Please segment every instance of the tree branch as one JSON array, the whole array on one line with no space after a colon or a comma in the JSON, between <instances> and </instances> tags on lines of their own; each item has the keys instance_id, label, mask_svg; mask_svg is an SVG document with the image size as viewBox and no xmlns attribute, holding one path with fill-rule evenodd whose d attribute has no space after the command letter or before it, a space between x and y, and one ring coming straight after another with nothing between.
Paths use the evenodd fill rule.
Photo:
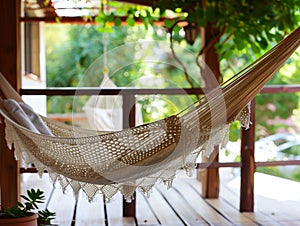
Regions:
<instances>
[{"instance_id":1,"label":"tree branch","mask_svg":"<svg viewBox=\"0 0 300 226\"><path fill-rule=\"evenodd\" d=\"M172 24L174 25L169 29L170 37L170 48L172 52L172 54L174 58L181 66L184 72L185 77L188 83L190 84L191 88L195 88L187 72L187 70L185 66L182 62L177 56L174 50L173 41L173 36L172 31L175 26L180 22L183 22L183 20L179 20L175 22L177 23Z\"/></svg>"}]
</instances>

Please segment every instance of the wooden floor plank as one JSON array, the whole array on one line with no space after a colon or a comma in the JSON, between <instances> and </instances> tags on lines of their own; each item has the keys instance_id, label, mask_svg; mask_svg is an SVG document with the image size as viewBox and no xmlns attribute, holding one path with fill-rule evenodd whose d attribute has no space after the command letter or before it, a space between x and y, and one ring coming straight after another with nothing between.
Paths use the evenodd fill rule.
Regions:
<instances>
[{"instance_id":1,"label":"wooden floor plank","mask_svg":"<svg viewBox=\"0 0 300 226\"><path fill-rule=\"evenodd\" d=\"M181 179L181 180L177 182L177 181L174 182L173 187L177 189L180 194L186 198L186 200L194 209L199 214L211 225L220 226L232 225L230 221L220 214L213 208L201 197L201 193L195 188L191 185L190 184L191 179ZM200 186L200 181L199 184Z\"/></svg>"},{"instance_id":2,"label":"wooden floor plank","mask_svg":"<svg viewBox=\"0 0 300 226\"><path fill-rule=\"evenodd\" d=\"M138 225L144 225L142 226L151 225L159 225L159 223L151 207L148 203L148 197L147 197L139 191L137 191L136 194L136 216Z\"/></svg>"},{"instance_id":3,"label":"wooden floor plank","mask_svg":"<svg viewBox=\"0 0 300 226\"><path fill-rule=\"evenodd\" d=\"M183 223L163 197L158 190L154 187L153 190L150 195L149 199L149 203L154 212L158 219L160 224L163 225L181 226L184 225Z\"/></svg>"},{"instance_id":4,"label":"wooden floor plank","mask_svg":"<svg viewBox=\"0 0 300 226\"><path fill-rule=\"evenodd\" d=\"M300 207L299 205L296 209L294 206L292 202L286 201L280 201L280 202L270 199L263 197L257 197L256 200L256 205L255 209L256 211L260 211L265 213L265 215L272 217L274 221L282 222L289 221L290 219L299 220L299 217L300 219L299 212Z\"/></svg>"},{"instance_id":5,"label":"wooden floor plank","mask_svg":"<svg viewBox=\"0 0 300 226\"><path fill-rule=\"evenodd\" d=\"M220 213L227 219L229 219L232 224L237 225L257 225L252 220L245 216L232 206L225 201L219 198L217 199L206 199L206 202L213 207L216 211ZM199 182L196 180L195 180L188 181L194 189L197 189L199 186Z\"/></svg>"},{"instance_id":6,"label":"wooden floor plank","mask_svg":"<svg viewBox=\"0 0 300 226\"><path fill-rule=\"evenodd\" d=\"M259 222L266 221L273 221L279 223L289 221L292 219L295 220L300 220L299 212L300 206L300 196L298 191L300 190L300 183L264 174L259 173L255 173L255 207L255 217ZM239 199L239 191L240 177L237 176L226 182L220 182L223 189L220 193L225 192L230 190L230 192L235 194L236 200L236 205L238 205ZM229 193L227 193L224 197L229 197Z\"/></svg>"},{"instance_id":7,"label":"wooden floor plank","mask_svg":"<svg viewBox=\"0 0 300 226\"><path fill-rule=\"evenodd\" d=\"M290 220L288 221L284 221L280 222L282 225L287 226L300 226L300 221L294 221Z\"/></svg>"},{"instance_id":8,"label":"wooden floor plank","mask_svg":"<svg viewBox=\"0 0 300 226\"><path fill-rule=\"evenodd\" d=\"M283 226L287 225L296 226L300 226L300 217L299 213L300 205L300 183L290 181L279 178L275 178L268 175L255 174L256 181L255 186L255 212L251 213L244 212L244 213L239 212L239 194L240 184L239 175L229 175L221 176L220 197L217 199L203 199L201 196L201 183L193 177L189 178L180 174L174 179L173 188L167 190L163 184L155 185L149 199L141 193L137 192L137 213L136 220L133 218L124 218L122 215L122 197L120 193L113 197L110 203L104 204L101 196L94 201L96 202L89 203L84 197L80 195L76 206L72 190L69 188L64 196L58 185L54 190L46 173L41 180L37 174L23 174L21 188L23 193L30 188L38 188L45 191L48 208L57 213L57 219L52 222L62 226L99 226L103 225L114 226L131 226L135 225L146 226L162 225L169 226L194 225L198 226L203 225L213 225L217 226L234 225L240 225ZM72 221L74 213L76 213L75 221Z\"/></svg>"},{"instance_id":9,"label":"wooden floor plank","mask_svg":"<svg viewBox=\"0 0 300 226\"><path fill-rule=\"evenodd\" d=\"M78 197L78 201L76 206L76 210L75 225L78 226L101 226L105 225L105 219L104 208L103 197L101 196L96 196L94 200L90 202L88 201L86 196L81 192L80 192Z\"/></svg>"},{"instance_id":10,"label":"wooden floor plank","mask_svg":"<svg viewBox=\"0 0 300 226\"><path fill-rule=\"evenodd\" d=\"M254 222L264 225L282 225L273 219L273 218L258 210L255 210L255 212L246 212L242 213L242 214L250 219ZM236 195L231 191L229 191L227 187L221 184L220 191L220 197L218 198L222 199L233 206L236 210L237 211L239 211L239 197Z\"/></svg>"},{"instance_id":11,"label":"wooden floor plank","mask_svg":"<svg viewBox=\"0 0 300 226\"><path fill-rule=\"evenodd\" d=\"M257 224L247 217L241 213L239 212L226 202L225 202L220 199L207 199L207 202L223 215L225 217L231 221L233 225L257 225Z\"/></svg>"},{"instance_id":12,"label":"wooden floor plank","mask_svg":"<svg viewBox=\"0 0 300 226\"><path fill-rule=\"evenodd\" d=\"M283 224L278 221L276 221L272 218L256 211L257 212L247 212L241 213L244 215L249 218L254 222L255 222L259 225L276 226L282 226L286 224Z\"/></svg>"},{"instance_id":13,"label":"wooden floor plank","mask_svg":"<svg viewBox=\"0 0 300 226\"><path fill-rule=\"evenodd\" d=\"M263 211L277 221L281 221L284 222L289 221L292 219L300 221L300 216L299 212L300 208L300 193L299 195L300 187L300 183L293 181L272 176L259 173L256 173L255 176L256 183L255 187L256 191L256 206L256 210ZM265 185L261 184L265 182ZM277 200L274 199L276 196Z\"/></svg>"},{"instance_id":14,"label":"wooden floor plank","mask_svg":"<svg viewBox=\"0 0 300 226\"><path fill-rule=\"evenodd\" d=\"M238 211L239 211L239 204L240 202L238 193L235 192L237 191L234 191L227 186L225 181L220 184L220 197L218 198L222 199L229 204ZM247 212L241 213L253 221L259 224L266 225L282 225L274 220L272 217L268 216L264 213L258 210L255 210L255 212Z\"/></svg>"},{"instance_id":15,"label":"wooden floor plank","mask_svg":"<svg viewBox=\"0 0 300 226\"><path fill-rule=\"evenodd\" d=\"M161 193L176 212L177 214L182 220L186 225L209 225L202 217L201 215L196 212L190 204L186 202L183 197L178 194L175 189L171 188L167 190L165 186L161 184L160 184L156 186L156 187L160 193Z\"/></svg>"}]
</instances>

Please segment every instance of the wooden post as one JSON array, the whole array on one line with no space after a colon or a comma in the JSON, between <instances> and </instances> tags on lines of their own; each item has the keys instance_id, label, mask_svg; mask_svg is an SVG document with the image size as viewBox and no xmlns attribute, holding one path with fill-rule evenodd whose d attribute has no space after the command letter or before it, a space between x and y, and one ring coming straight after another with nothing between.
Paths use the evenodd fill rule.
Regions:
<instances>
[{"instance_id":1,"label":"wooden post","mask_svg":"<svg viewBox=\"0 0 300 226\"><path fill-rule=\"evenodd\" d=\"M215 45L219 40L214 38L219 31L215 31L212 24L208 24L205 28L201 28L202 48L209 44L211 45L205 52L202 57L203 61L205 62L207 67L211 70L217 81L220 83L221 79L220 66L219 61L219 57L215 49ZM205 198L218 198L219 194L219 172L218 168L209 168L201 171L200 176L202 187L202 196ZM208 89L211 85L209 83L209 79L207 80L204 75L203 80L204 86ZM218 162L218 154L213 161L214 162ZM216 32L214 35L211 31ZM211 41L212 39L214 43L210 43ZM214 147L217 148L219 147Z\"/></svg>"},{"instance_id":2,"label":"wooden post","mask_svg":"<svg viewBox=\"0 0 300 226\"><path fill-rule=\"evenodd\" d=\"M202 196L205 198L218 198L219 194L219 172L218 168L207 168L209 169L204 169L204 170L200 172L200 177L202 188ZM219 159L217 154L217 156L213 159L213 162L218 162ZM219 147L214 147L217 148Z\"/></svg>"},{"instance_id":3,"label":"wooden post","mask_svg":"<svg viewBox=\"0 0 300 226\"><path fill-rule=\"evenodd\" d=\"M19 20L20 16L20 0L0 0L0 26L1 30L0 41L0 70L7 79L17 91L20 89L20 76L21 72L20 53L20 24ZM4 125L1 123L0 130L1 136L0 165L0 172L1 204L2 208L5 208L14 205L19 198L20 191L19 170L19 166L14 157L13 151L9 150L4 139Z\"/></svg>"},{"instance_id":4,"label":"wooden post","mask_svg":"<svg viewBox=\"0 0 300 226\"><path fill-rule=\"evenodd\" d=\"M240 212L254 212L254 183L255 161L254 157L255 139L255 99L251 103L251 121L252 123L249 129L245 130L244 127L241 131L241 180L240 201Z\"/></svg>"},{"instance_id":5,"label":"wooden post","mask_svg":"<svg viewBox=\"0 0 300 226\"><path fill-rule=\"evenodd\" d=\"M127 95L123 95L123 128L135 127L135 113L136 112L135 107L135 96L131 94ZM134 192L133 200L130 202L126 202L125 198L124 200L123 198L123 216L126 217L134 217L135 219L136 213L136 195Z\"/></svg>"}]
</instances>

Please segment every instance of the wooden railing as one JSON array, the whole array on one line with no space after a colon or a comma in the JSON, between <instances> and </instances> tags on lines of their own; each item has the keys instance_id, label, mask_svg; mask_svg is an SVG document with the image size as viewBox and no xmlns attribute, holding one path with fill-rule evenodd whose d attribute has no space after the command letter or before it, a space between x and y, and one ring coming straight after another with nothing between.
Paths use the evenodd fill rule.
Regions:
<instances>
[{"instance_id":1,"label":"wooden railing","mask_svg":"<svg viewBox=\"0 0 300 226\"><path fill-rule=\"evenodd\" d=\"M159 95L157 94L165 95L202 95L210 90L198 88L187 88L183 89L179 88L153 89L147 89L141 88L137 89L133 88L123 88L101 89L92 87L94 88L57 88L35 89L21 89L20 91L21 95L35 95L58 96L63 96L86 95L88 96L93 95L121 95L123 99L124 103L128 103L122 107L124 107L123 112L123 117L130 121L130 126L134 126L135 105L135 95ZM270 85L264 87L261 92L262 94L281 93L291 93L300 92L300 85ZM256 162L254 165L258 167L263 166L277 166L296 165L300 165L300 160L286 160L282 161L278 161ZM238 162L212 162L208 167L212 168L229 167L241 167L242 163ZM207 164L203 164L199 163L197 168L207 167ZM255 112L251 110L251 114L255 114ZM254 142L254 140L250 142Z\"/></svg>"},{"instance_id":2,"label":"wooden railing","mask_svg":"<svg viewBox=\"0 0 300 226\"><path fill-rule=\"evenodd\" d=\"M92 88L48 88L44 89L21 89L20 91L21 95L36 95L59 96L90 95L122 95L124 103L123 108L123 128L135 126L135 109L136 95L155 95L159 94L164 95L202 95L208 92L207 90L199 88L195 89L181 89L177 88L157 89L143 89L121 88L106 89ZM241 190L240 197L243 197L240 202L240 211L253 211L253 196L254 181L253 177L256 167L261 166L277 166L300 165L300 160L273 161L263 162L255 162L254 157L254 147L255 139L254 132L255 128L252 127L250 130L241 132L241 162L212 162L207 168L234 167L241 167ZM271 86L267 86L262 89L261 93L289 93L300 92L300 85L273 85ZM123 211L124 216L131 216L135 215L135 203L128 204L124 202ZM255 122L255 108L252 103L252 108L251 117ZM21 172L35 172L35 169L21 169ZM198 168L207 167L207 164L198 163Z\"/></svg>"}]
</instances>

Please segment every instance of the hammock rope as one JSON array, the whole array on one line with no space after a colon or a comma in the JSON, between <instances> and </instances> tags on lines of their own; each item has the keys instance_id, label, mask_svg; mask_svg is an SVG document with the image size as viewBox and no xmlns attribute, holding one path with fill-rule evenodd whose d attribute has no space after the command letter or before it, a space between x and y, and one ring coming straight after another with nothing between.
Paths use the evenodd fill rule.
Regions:
<instances>
[{"instance_id":1,"label":"hammock rope","mask_svg":"<svg viewBox=\"0 0 300 226\"><path fill-rule=\"evenodd\" d=\"M36 114L29 106L24 103L19 95L0 72L0 87L6 99L0 101L0 109L6 125L5 130L7 143L10 148L14 145L16 159L22 160L26 164L34 164L40 174L47 170L53 182L58 182L64 190L70 185L77 196L79 190L83 190L90 201L100 192L108 200L119 191L129 200L137 188L148 194L154 184L160 180L171 186L177 170L184 168L188 174L195 168L196 161L200 153L204 152L208 155L212 153L215 146L225 147L230 123L235 120L240 120L242 126L249 127L249 103L278 69L300 45L300 28L298 28L264 55L224 84L211 90L209 93L181 112L161 120L118 131L97 132L64 124ZM28 125L24 122L33 123L33 125Z\"/></svg>"}]
</instances>

